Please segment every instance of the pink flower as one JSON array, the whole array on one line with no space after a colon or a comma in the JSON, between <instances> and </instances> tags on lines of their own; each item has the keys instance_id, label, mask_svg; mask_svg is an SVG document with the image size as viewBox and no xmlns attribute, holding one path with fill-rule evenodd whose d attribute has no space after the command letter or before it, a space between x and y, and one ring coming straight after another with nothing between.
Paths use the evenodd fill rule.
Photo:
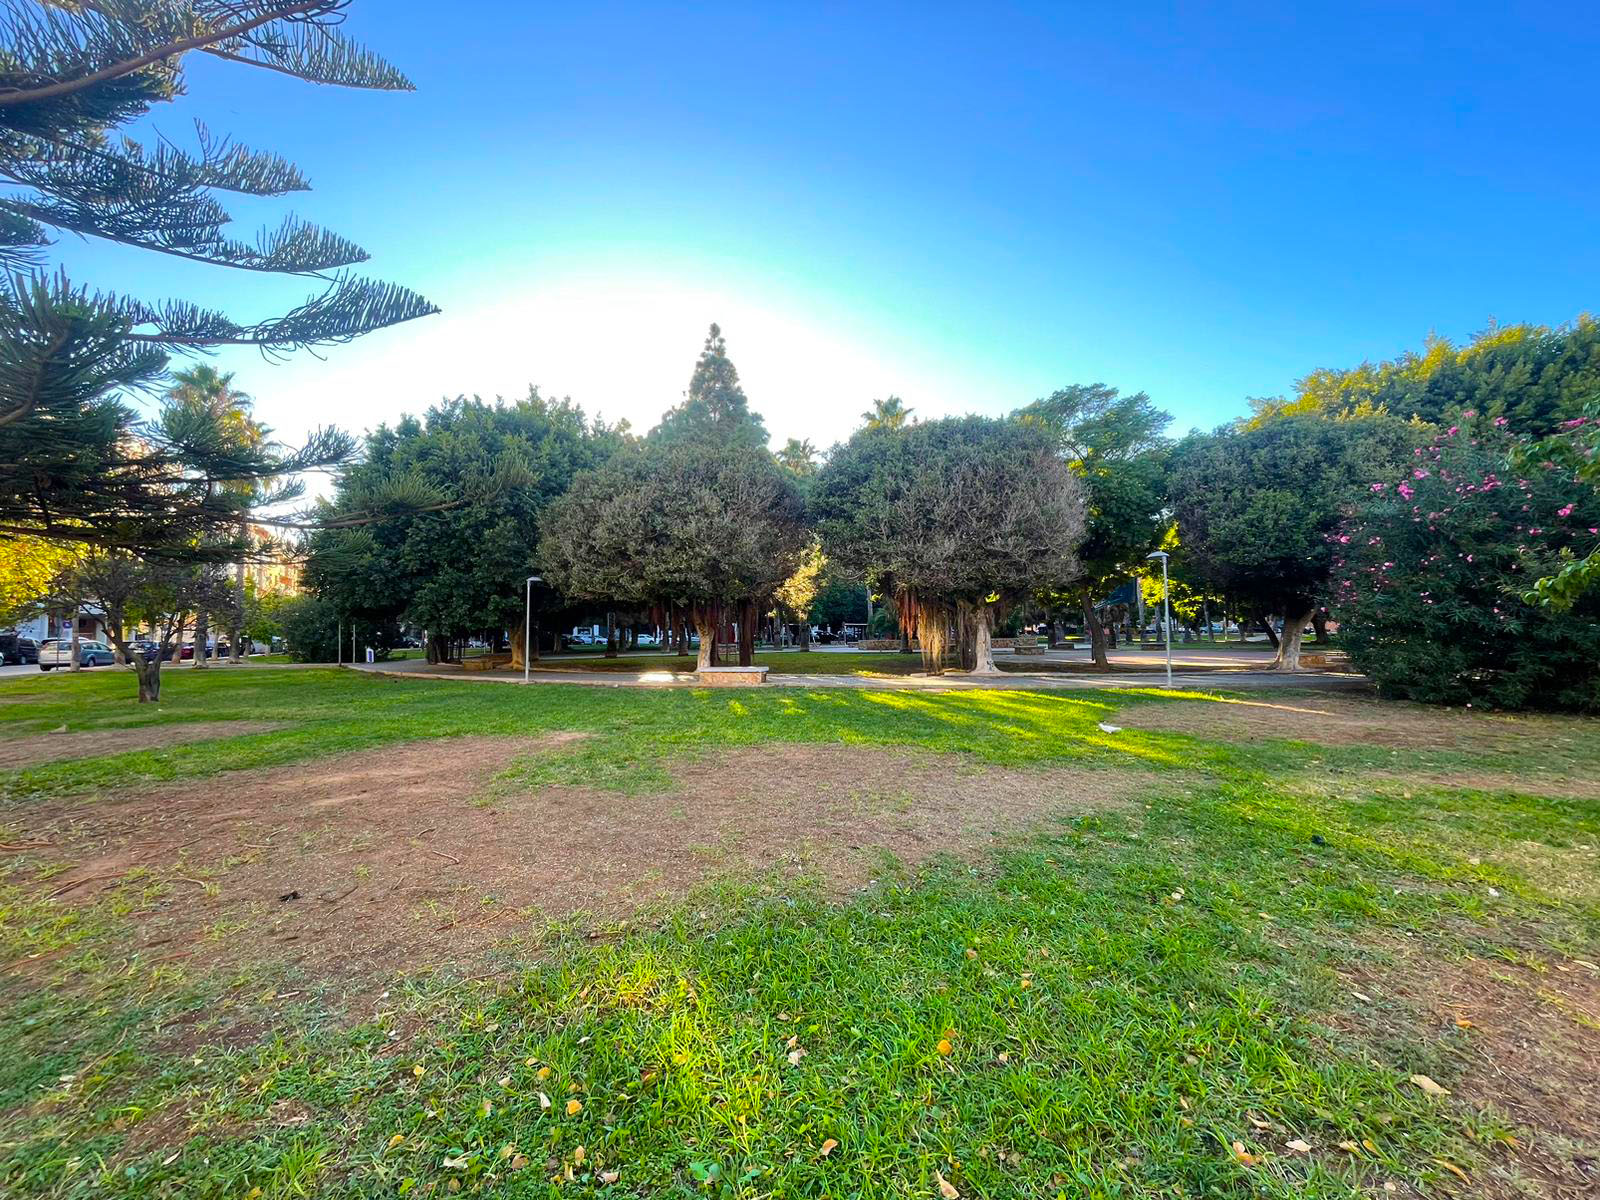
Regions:
<instances>
[{"instance_id":1,"label":"pink flower","mask_svg":"<svg viewBox=\"0 0 1600 1200\"><path fill-rule=\"evenodd\" d=\"M1426 470L1421 468L1416 468L1413 472L1413 478L1420 480L1428 477L1430 473Z\"/></svg>"},{"instance_id":2,"label":"pink flower","mask_svg":"<svg viewBox=\"0 0 1600 1200\"><path fill-rule=\"evenodd\" d=\"M1508 419L1503 417L1496 417L1493 424L1497 427L1506 427L1509 423Z\"/></svg>"},{"instance_id":3,"label":"pink flower","mask_svg":"<svg viewBox=\"0 0 1600 1200\"><path fill-rule=\"evenodd\" d=\"M1415 495L1414 490L1408 485L1403 483L1398 486L1397 490L1406 500L1410 500Z\"/></svg>"},{"instance_id":4,"label":"pink flower","mask_svg":"<svg viewBox=\"0 0 1600 1200\"><path fill-rule=\"evenodd\" d=\"M1370 488L1371 492L1376 493L1381 493L1386 490L1386 484L1380 482L1372 484Z\"/></svg>"},{"instance_id":5,"label":"pink flower","mask_svg":"<svg viewBox=\"0 0 1600 1200\"><path fill-rule=\"evenodd\" d=\"M1571 515L1575 508L1575 504L1569 504L1558 510L1558 516L1565 518Z\"/></svg>"}]
</instances>

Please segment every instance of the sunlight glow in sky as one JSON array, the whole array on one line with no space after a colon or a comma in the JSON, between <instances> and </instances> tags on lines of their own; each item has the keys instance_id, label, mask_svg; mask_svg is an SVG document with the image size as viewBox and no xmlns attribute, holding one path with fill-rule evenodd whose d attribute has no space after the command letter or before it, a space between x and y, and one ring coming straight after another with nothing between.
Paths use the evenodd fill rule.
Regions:
<instances>
[{"instance_id":1,"label":"sunlight glow in sky","mask_svg":"<svg viewBox=\"0 0 1600 1200\"><path fill-rule=\"evenodd\" d=\"M1591 94L1600 36L1588 5L1294 6L872 5L534 6L487 0L449 11L423 0L359 0L348 26L414 77L414 95L319 88L205 59L192 62L188 96L154 114L154 125L183 141L191 118L300 163L315 190L283 202L230 201L242 236L294 210L367 246L370 274L415 287L445 313L276 366L247 351L218 356L286 440L326 422L361 431L458 394L523 396L529 384L645 430L681 397L709 322L715 321L776 444L793 435L825 447L848 436L873 398L897 393L921 416L1006 412L1074 381L1148 391L1182 430L1221 424L1315 368L1393 357L1435 332L1460 340L1494 320L1562 323L1597 305L1600 152ZM297 302L305 286L67 239L56 256L78 280L147 297L179 296L252 318Z\"/></svg>"}]
</instances>

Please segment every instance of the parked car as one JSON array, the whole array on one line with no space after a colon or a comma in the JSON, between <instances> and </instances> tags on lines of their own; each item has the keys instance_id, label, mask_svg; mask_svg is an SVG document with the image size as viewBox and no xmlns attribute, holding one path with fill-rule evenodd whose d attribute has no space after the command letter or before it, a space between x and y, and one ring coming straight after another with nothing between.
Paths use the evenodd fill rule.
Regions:
<instances>
[{"instance_id":1,"label":"parked car","mask_svg":"<svg viewBox=\"0 0 1600 1200\"><path fill-rule=\"evenodd\" d=\"M132 653L141 656L147 661L153 661L161 651L160 643L150 639L138 639L129 643L129 648ZM162 656L162 661L168 661L172 659L176 650L170 646Z\"/></svg>"},{"instance_id":2,"label":"parked car","mask_svg":"<svg viewBox=\"0 0 1600 1200\"><path fill-rule=\"evenodd\" d=\"M35 640L13 633L0 633L0 665L14 664L39 663L39 646Z\"/></svg>"},{"instance_id":3,"label":"parked car","mask_svg":"<svg viewBox=\"0 0 1600 1200\"><path fill-rule=\"evenodd\" d=\"M72 664L72 644L70 639L51 639L43 643L38 649L38 665L42 671L48 671L57 667L70 668ZM107 643L91 640L79 640L79 663L85 667L114 665L116 655Z\"/></svg>"}]
</instances>

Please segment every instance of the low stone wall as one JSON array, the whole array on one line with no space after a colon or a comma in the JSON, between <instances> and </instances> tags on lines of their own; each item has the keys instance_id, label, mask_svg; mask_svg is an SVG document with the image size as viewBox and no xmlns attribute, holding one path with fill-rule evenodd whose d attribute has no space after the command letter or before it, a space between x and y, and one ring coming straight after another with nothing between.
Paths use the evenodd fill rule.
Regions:
<instances>
[{"instance_id":1,"label":"low stone wall","mask_svg":"<svg viewBox=\"0 0 1600 1200\"><path fill-rule=\"evenodd\" d=\"M481 671L508 667L512 661L512 655L508 653L492 653L462 659L461 665L464 671Z\"/></svg>"},{"instance_id":2,"label":"low stone wall","mask_svg":"<svg viewBox=\"0 0 1600 1200\"><path fill-rule=\"evenodd\" d=\"M901 642L899 638L889 639L864 639L857 642L857 647L862 650L870 651L889 652L901 650ZM910 644L913 651L920 650L920 643L914 638Z\"/></svg>"},{"instance_id":3,"label":"low stone wall","mask_svg":"<svg viewBox=\"0 0 1600 1200\"><path fill-rule=\"evenodd\" d=\"M765 667L753 667L723 666L699 670L695 673L697 682L707 687L734 687L757 686L764 684L769 669Z\"/></svg>"}]
</instances>

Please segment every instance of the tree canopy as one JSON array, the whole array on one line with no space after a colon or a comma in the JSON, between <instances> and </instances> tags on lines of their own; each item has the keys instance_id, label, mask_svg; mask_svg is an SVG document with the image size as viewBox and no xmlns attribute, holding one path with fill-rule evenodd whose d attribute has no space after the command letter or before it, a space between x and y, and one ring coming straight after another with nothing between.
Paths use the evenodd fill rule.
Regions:
<instances>
[{"instance_id":1,"label":"tree canopy","mask_svg":"<svg viewBox=\"0 0 1600 1200\"><path fill-rule=\"evenodd\" d=\"M700 630L700 666L712 666L712 647L722 622L738 611L747 625L754 605L765 603L796 570L809 543L801 497L792 474L779 466L765 449L735 452L708 440L694 439L675 444L651 440L619 452L603 465L576 477L569 492L550 506L539 548L546 579L569 597L687 613Z\"/></svg>"},{"instance_id":2,"label":"tree canopy","mask_svg":"<svg viewBox=\"0 0 1600 1200\"><path fill-rule=\"evenodd\" d=\"M378 623L400 619L427 629L436 640L520 626L523 616L525 579L538 566L537 549L546 508L579 474L603 461L624 442L618 429L590 421L571 401L551 400L532 388L524 399L512 403L456 398L368 434L363 461L344 472L324 520L329 527L310 536L305 582L346 617ZM370 513L374 496L406 493L412 501L380 517L343 528L340 514L349 509ZM535 598L542 607L559 599L542 590Z\"/></svg>"},{"instance_id":3,"label":"tree canopy","mask_svg":"<svg viewBox=\"0 0 1600 1200\"><path fill-rule=\"evenodd\" d=\"M1201 582L1260 612L1284 617L1279 666L1296 670L1301 630L1327 596L1334 551L1333 538L1346 513L1371 485L1408 457L1420 436L1419 428L1384 414L1328 420L1319 415L1295 414L1248 426L1192 435L1175 448L1169 480L1172 506L1187 564Z\"/></svg>"},{"instance_id":4,"label":"tree canopy","mask_svg":"<svg viewBox=\"0 0 1600 1200\"><path fill-rule=\"evenodd\" d=\"M1077 552L1081 570L1073 588L1091 643L1091 654L1097 666L1108 667L1105 631L1094 611L1095 602L1121 582L1145 568L1145 556L1160 544L1165 523L1166 466L1171 442L1163 435L1171 416L1157 408L1145 392L1125 394L1103 384L1068 386L1018 411L1017 418L1047 430L1070 469L1082 481L1086 508L1086 532ZM1055 598L1055 583L1043 598Z\"/></svg>"},{"instance_id":5,"label":"tree canopy","mask_svg":"<svg viewBox=\"0 0 1600 1200\"><path fill-rule=\"evenodd\" d=\"M812 495L812 507L827 554L844 570L871 579L894 597L903 624L918 635L928 669L941 670L946 628L970 619L978 647L986 646L993 602L1014 600L1040 587L1067 585L1079 571L1075 551L1084 534L1085 516L1081 485L1058 452L1055 437L1041 424L968 416L896 427L868 427L832 452Z\"/></svg>"},{"instance_id":6,"label":"tree canopy","mask_svg":"<svg viewBox=\"0 0 1600 1200\"><path fill-rule=\"evenodd\" d=\"M141 141L124 129L185 91L184 60L192 52L317 83L392 90L411 87L395 67L347 38L340 25L349 0L247 3L104 0L94 4L9 6L0 49L0 372L0 530L178 557L234 553L234 547L201 544L205 533L237 528L241 509L265 481L344 460L353 446L347 438L323 430L296 452L247 443L202 413L169 404L154 420L143 417L127 397L159 385L172 355L242 344L273 354L339 343L437 310L411 291L348 272L368 255L349 240L292 216L247 241L228 236L224 193L274 198L309 187L299 170L275 154L253 150L197 125L189 149L163 134ZM152 301L94 291L46 267L53 231L241 271L305 276L321 290L281 317L241 320L183 301Z\"/></svg>"},{"instance_id":7,"label":"tree canopy","mask_svg":"<svg viewBox=\"0 0 1600 1200\"><path fill-rule=\"evenodd\" d=\"M1568 325L1553 327L1532 324L1492 325L1461 347L1442 337L1429 337L1422 348L1381 363L1364 363L1354 368L1314 370L1298 381L1295 396L1254 402L1258 416L1267 418L1298 413L1317 413L1329 416L1379 411L1447 427L1464 411L1505 420L1511 433L1541 436L1555 432L1563 421L1582 415L1585 407L1600 398L1600 321L1586 314Z\"/></svg>"},{"instance_id":8,"label":"tree canopy","mask_svg":"<svg viewBox=\"0 0 1600 1200\"><path fill-rule=\"evenodd\" d=\"M768 437L761 417L750 410L748 400L740 384L737 370L727 353L726 342L718 325L712 324L695 368L683 403L669 410L648 437L663 444L675 444L687 441L707 441L722 445L766 451Z\"/></svg>"}]
</instances>

